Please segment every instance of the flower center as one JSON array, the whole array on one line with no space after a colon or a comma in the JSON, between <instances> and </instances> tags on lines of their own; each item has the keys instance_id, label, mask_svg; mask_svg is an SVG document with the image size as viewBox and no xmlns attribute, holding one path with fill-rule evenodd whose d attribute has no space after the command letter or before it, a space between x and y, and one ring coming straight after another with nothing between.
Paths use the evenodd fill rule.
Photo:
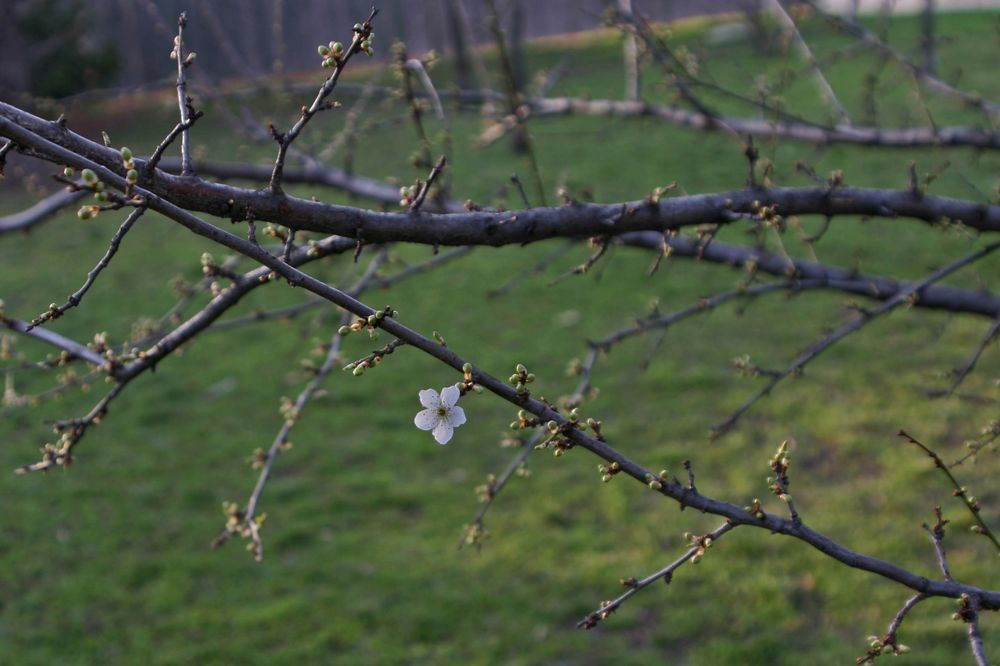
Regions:
<instances>
[{"instance_id":1,"label":"flower center","mask_svg":"<svg viewBox=\"0 0 1000 666\"><path fill-rule=\"evenodd\" d=\"M447 409L444 407L439 407L438 409L437 407L437 412L438 416L444 417L447 413Z\"/></svg>"}]
</instances>

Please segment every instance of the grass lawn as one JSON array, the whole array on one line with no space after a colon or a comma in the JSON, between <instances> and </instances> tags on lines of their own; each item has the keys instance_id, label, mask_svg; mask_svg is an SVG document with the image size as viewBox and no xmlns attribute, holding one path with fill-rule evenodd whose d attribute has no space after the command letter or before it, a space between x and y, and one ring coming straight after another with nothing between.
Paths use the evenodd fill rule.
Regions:
<instances>
[{"instance_id":1,"label":"grass lawn","mask_svg":"<svg viewBox=\"0 0 1000 666\"><path fill-rule=\"evenodd\" d=\"M299 362L336 327L337 312L314 310L300 317L205 334L130 387L80 445L73 469L47 475L0 475L0 662L15 664L651 664L845 664L864 653L869 635L881 634L909 592L896 585L834 564L809 547L759 531L735 530L669 586L648 588L591 633L574 629L575 621L621 590L618 580L655 571L683 552L685 532L704 533L722 521L677 508L623 478L602 485L595 458L577 449L558 459L542 451L529 458L530 476L513 480L486 518L491 535L480 550L455 547L478 506L474 488L506 465L513 451L497 446L516 410L489 395L462 399L469 421L444 448L413 426L418 390L456 382L457 374L406 347L360 378L337 372L291 434L294 447L280 457L263 499L265 560L257 564L236 540L213 552L207 546L224 525L223 501L245 502L257 476L246 460L280 428L279 403L308 381ZM706 431L756 389L758 380L735 377L729 359L747 353L762 367L777 368L847 315L843 295L769 296L741 309L729 306L671 329L645 372L640 367L654 335L617 346L595 369L599 395L580 410L602 420L609 442L647 467L677 469L690 458L702 492L737 503L767 496L768 459L782 439L792 440L792 491L805 522L849 547L937 578L934 552L921 525L939 504L952 522L946 545L955 578L995 589L1000 585L996 552L967 530L972 524L928 459L894 435L902 427L953 460L995 415L995 406L954 399L931 401L923 391L943 386L989 325L986 320L902 310L863 329L762 402L727 436L711 441ZM438 330L452 347L500 377L522 362L539 377L533 391L553 400L574 390L565 368L593 340L627 325L654 301L666 312L737 284L741 272L671 258L650 278L650 254L616 247L587 274L552 282L590 254L580 245L494 300L485 296L557 248L556 243L476 251L460 260L362 299L399 308L402 321L425 334ZM696 133L646 120L570 118L533 121L531 128L550 198L557 184L600 201L636 199L672 181L688 194L739 188L746 176L738 145L725 135ZM138 321L161 316L176 301L171 279L198 280L201 252L218 250L154 214L147 214L82 305L50 327L84 342L104 330L115 343L128 339ZM82 223L71 211L21 237L0 238L0 294L9 315L28 320L77 288L122 219L112 212ZM1000 156L966 150L865 150L762 141L759 146L781 184L808 185L795 161L811 163L821 175L841 168L849 185L904 187L910 159L922 174L950 162L930 191L978 200L997 186ZM836 220L816 251L820 261L911 279L972 250L980 239L906 220ZM518 204L506 185L513 170L528 182L527 166L503 141L483 150L472 147L482 119L451 110L454 194L484 203ZM619 96L619 42L604 34L579 44L539 44L528 53L532 71L569 63L551 95ZM998 98L996 15L942 15L941 74ZM0 470L31 462L50 433L45 421L82 415L106 388L102 381L31 408L0 407ZM422 174L406 163L418 143L402 109L371 103L371 126L353 160L357 173L407 182ZM937 599L916 607L900 634L907 664L971 663L963 627L950 619L954 604ZM107 116L69 108L70 127L146 154L177 120L166 98ZM712 46L707 55L710 76L749 95L761 71L777 79L788 63L736 42ZM268 158L272 148L245 143L211 107L192 133L196 155L217 160ZM878 120L890 126L924 121L910 81L888 66L882 78ZM829 63L825 71L847 107L862 118L861 79L875 59L857 52ZM986 521L1000 520L995 454L955 472L980 499ZM779 91L789 108L822 119L812 82L803 74ZM274 284L249 296L230 316L303 300L305 295ZM339 286L351 283L371 253L354 266L349 255L310 265L309 272ZM989 350L963 390L994 399L1000 363ZM948 281L969 288L990 287L1000 264L988 258ZM938 124L981 122L975 115L945 100L926 100ZM13 369L14 388L30 394L54 385L57 373ZM262 100L262 113L284 128L303 97ZM302 143L320 146L340 129L343 113L319 117ZM816 22L805 34L821 58L844 44ZM429 258L429 248L399 246L387 272ZM916 44L916 20L898 19L890 34L904 49ZM0 213L21 209L32 197L8 187L0 199ZM344 358L365 356L374 345L356 334L345 341ZM50 351L19 337L13 351L36 360ZM810 256L794 227L782 239L791 255ZM669 98L651 69L644 82L649 100ZM988 649L1000 636L994 615L981 621ZM330 190L297 188L295 194L348 202ZM690 27L675 36L697 53L700 33ZM750 242L735 224L718 236L728 242ZM802 219L806 232L819 230L822 219ZM448 82L447 62L431 75Z\"/></svg>"}]
</instances>

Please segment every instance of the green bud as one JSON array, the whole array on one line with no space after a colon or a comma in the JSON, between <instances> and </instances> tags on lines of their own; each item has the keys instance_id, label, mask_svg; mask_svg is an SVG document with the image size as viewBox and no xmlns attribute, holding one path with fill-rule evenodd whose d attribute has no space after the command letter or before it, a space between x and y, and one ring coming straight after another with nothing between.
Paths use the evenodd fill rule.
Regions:
<instances>
[{"instance_id":1,"label":"green bud","mask_svg":"<svg viewBox=\"0 0 1000 666\"><path fill-rule=\"evenodd\" d=\"M330 55L331 50L328 46L324 45L319 45L317 49L319 55L325 58Z\"/></svg>"},{"instance_id":2,"label":"green bud","mask_svg":"<svg viewBox=\"0 0 1000 666\"><path fill-rule=\"evenodd\" d=\"M341 56L344 50L343 44L340 42L331 42L330 46L330 50L332 50L333 54L338 57Z\"/></svg>"},{"instance_id":3,"label":"green bud","mask_svg":"<svg viewBox=\"0 0 1000 666\"><path fill-rule=\"evenodd\" d=\"M102 191L94 193L94 198L98 201L102 202L106 202L108 200L109 196L107 192Z\"/></svg>"},{"instance_id":4,"label":"green bud","mask_svg":"<svg viewBox=\"0 0 1000 666\"><path fill-rule=\"evenodd\" d=\"M464 373L468 374L472 373L473 369L472 365L470 363L466 362L467 363L464 363L462 368L463 372Z\"/></svg>"},{"instance_id":5,"label":"green bud","mask_svg":"<svg viewBox=\"0 0 1000 666\"><path fill-rule=\"evenodd\" d=\"M520 422L518 421L512 421L510 424L510 429L513 430L519 430L520 428Z\"/></svg>"},{"instance_id":6,"label":"green bud","mask_svg":"<svg viewBox=\"0 0 1000 666\"><path fill-rule=\"evenodd\" d=\"M139 175L136 169L129 169L126 175L126 180L128 184L133 185L138 181Z\"/></svg>"},{"instance_id":7,"label":"green bud","mask_svg":"<svg viewBox=\"0 0 1000 666\"><path fill-rule=\"evenodd\" d=\"M527 383L531 383L535 381L535 375L532 373L528 373L525 380Z\"/></svg>"},{"instance_id":8,"label":"green bud","mask_svg":"<svg viewBox=\"0 0 1000 666\"><path fill-rule=\"evenodd\" d=\"M352 374L357 377L359 377L363 374L365 370L365 366L363 365L358 365L353 369Z\"/></svg>"},{"instance_id":9,"label":"green bud","mask_svg":"<svg viewBox=\"0 0 1000 666\"><path fill-rule=\"evenodd\" d=\"M521 375L525 374L527 372L526 367L522 364L518 363L516 367L516 372Z\"/></svg>"},{"instance_id":10,"label":"green bud","mask_svg":"<svg viewBox=\"0 0 1000 666\"><path fill-rule=\"evenodd\" d=\"M558 429L558 424L555 420L551 420L546 423L547 427L550 432L556 432Z\"/></svg>"},{"instance_id":11,"label":"green bud","mask_svg":"<svg viewBox=\"0 0 1000 666\"><path fill-rule=\"evenodd\" d=\"M338 334L344 336L344 335L348 335L351 331L352 329L348 326L344 325L346 326L341 326L338 330Z\"/></svg>"},{"instance_id":12,"label":"green bud","mask_svg":"<svg viewBox=\"0 0 1000 666\"><path fill-rule=\"evenodd\" d=\"M92 185L98 181L98 177L94 171L88 168L86 168L80 173L84 181Z\"/></svg>"},{"instance_id":13,"label":"green bud","mask_svg":"<svg viewBox=\"0 0 1000 666\"><path fill-rule=\"evenodd\" d=\"M79 219L84 220L88 220L94 217L93 208L89 206L83 206L78 210L77 215Z\"/></svg>"},{"instance_id":14,"label":"green bud","mask_svg":"<svg viewBox=\"0 0 1000 666\"><path fill-rule=\"evenodd\" d=\"M70 178L74 177L75 173L74 169L71 167L66 167L63 172L65 177Z\"/></svg>"},{"instance_id":15,"label":"green bud","mask_svg":"<svg viewBox=\"0 0 1000 666\"><path fill-rule=\"evenodd\" d=\"M604 474L603 476L602 474L602 482L608 483L613 477L609 474Z\"/></svg>"},{"instance_id":16,"label":"green bud","mask_svg":"<svg viewBox=\"0 0 1000 666\"><path fill-rule=\"evenodd\" d=\"M377 316L373 314L368 316L367 320L367 324L370 326L374 326L377 324L378 320Z\"/></svg>"},{"instance_id":17,"label":"green bud","mask_svg":"<svg viewBox=\"0 0 1000 666\"><path fill-rule=\"evenodd\" d=\"M336 63L335 59L331 58L325 58L322 63L322 67L327 68L333 67Z\"/></svg>"},{"instance_id":18,"label":"green bud","mask_svg":"<svg viewBox=\"0 0 1000 666\"><path fill-rule=\"evenodd\" d=\"M520 379L518 375L515 374L510 376L508 382L512 385L516 385L519 383Z\"/></svg>"},{"instance_id":19,"label":"green bud","mask_svg":"<svg viewBox=\"0 0 1000 666\"><path fill-rule=\"evenodd\" d=\"M120 155L121 153L122 160L126 162L132 159L133 155L131 150L127 147L122 147L120 150Z\"/></svg>"},{"instance_id":20,"label":"green bud","mask_svg":"<svg viewBox=\"0 0 1000 666\"><path fill-rule=\"evenodd\" d=\"M473 384L472 389L473 391L478 394L482 394L484 390L482 386L478 384Z\"/></svg>"}]
</instances>

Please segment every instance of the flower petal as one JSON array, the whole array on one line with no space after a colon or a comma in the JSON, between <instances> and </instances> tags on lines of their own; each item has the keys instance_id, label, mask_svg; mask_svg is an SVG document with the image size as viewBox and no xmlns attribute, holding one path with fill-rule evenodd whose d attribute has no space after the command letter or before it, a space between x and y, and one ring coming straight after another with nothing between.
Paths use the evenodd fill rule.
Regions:
<instances>
[{"instance_id":1,"label":"flower petal","mask_svg":"<svg viewBox=\"0 0 1000 666\"><path fill-rule=\"evenodd\" d=\"M452 438L453 432L453 428L446 420L441 419L433 429L433 434L437 442L442 445L446 444Z\"/></svg>"},{"instance_id":2,"label":"flower petal","mask_svg":"<svg viewBox=\"0 0 1000 666\"><path fill-rule=\"evenodd\" d=\"M442 405L447 408L453 407L457 402L461 394L459 390L456 386L452 385L442 389L441 394L441 398L440 400Z\"/></svg>"},{"instance_id":3,"label":"flower petal","mask_svg":"<svg viewBox=\"0 0 1000 666\"><path fill-rule=\"evenodd\" d=\"M419 392L419 397L421 405L429 409L435 409L439 407L441 402L437 391L430 389L424 389Z\"/></svg>"},{"instance_id":4,"label":"flower petal","mask_svg":"<svg viewBox=\"0 0 1000 666\"><path fill-rule=\"evenodd\" d=\"M466 422L466 417L463 408L456 406L449 408L444 418L451 427L455 428L460 426Z\"/></svg>"},{"instance_id":5,"label":"flower petal","mask_svg":"<svg viewBox=\"0 0 1000 666\"><path fill-rule=\"evenodd\" d=\"M415 414L414 423L420 430L432 430L441 422L441 418L436 409L426 409Z\"/></svg>"}]
</instances>

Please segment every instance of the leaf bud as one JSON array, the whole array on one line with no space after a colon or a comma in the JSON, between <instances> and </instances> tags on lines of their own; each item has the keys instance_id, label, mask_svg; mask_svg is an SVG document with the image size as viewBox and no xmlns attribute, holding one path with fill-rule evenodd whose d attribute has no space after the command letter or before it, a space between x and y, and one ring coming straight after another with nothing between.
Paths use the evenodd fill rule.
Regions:
<instances>
[{"instance_id":1,"label":"leaf bud","mask_svg":"<svg viewBox=\"0 0 1000 666\"><path fill-rule=\"evenodd\" d=\"M89 184L93 185L98 181L98 177L94 171L86 167L81 173L83 180Z\"/></svg>"}]
</instances>

